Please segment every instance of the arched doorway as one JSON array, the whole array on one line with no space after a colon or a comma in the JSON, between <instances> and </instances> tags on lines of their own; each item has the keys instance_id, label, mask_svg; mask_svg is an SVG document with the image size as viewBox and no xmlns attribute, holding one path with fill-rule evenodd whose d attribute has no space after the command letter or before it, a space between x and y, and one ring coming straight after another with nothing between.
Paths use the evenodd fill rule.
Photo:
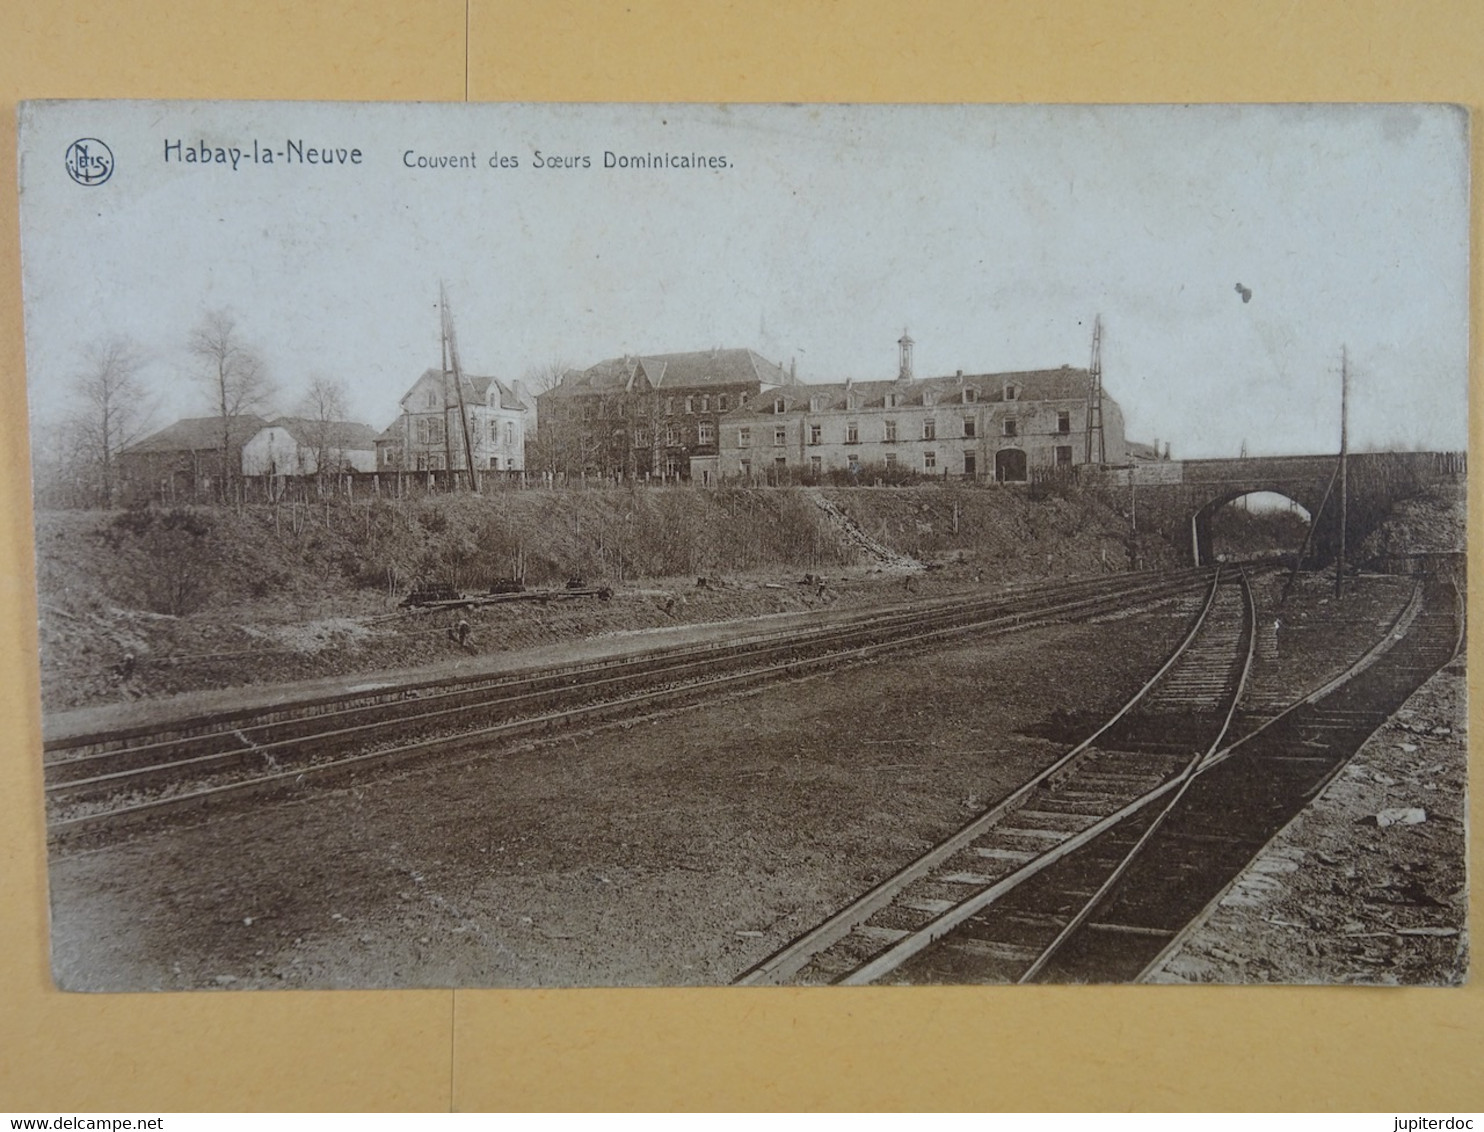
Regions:
<instances>
[{"instance_id":1,"label":"arched doorway","mask_svg":"<svg viewBox=\"0 0 1484 1132\"><path fill-rule=\"evenodd\" d=\"M1026 453L1023 449L1008 448L997 451L995 458L995 477L998 482L1026 482L1028 478Z\"/></svg>"}]
</instances>

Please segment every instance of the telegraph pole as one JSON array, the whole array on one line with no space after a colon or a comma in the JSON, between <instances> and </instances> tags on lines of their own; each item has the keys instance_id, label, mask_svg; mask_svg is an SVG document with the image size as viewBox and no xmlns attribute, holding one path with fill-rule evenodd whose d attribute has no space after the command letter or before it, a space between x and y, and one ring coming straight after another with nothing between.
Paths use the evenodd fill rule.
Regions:
<instances>
[{"instance_id":1,"label":"telegraph pole","mask_svg":"<svg viewBox=\"0 0 1484 1132\"><path fill-rule=\"evenodd\" d=\"M1101 357L1102 351L1102 329L1100 314L1095 317L1089 373L1089 384L1086 414L1084 464L1106 464L1106 453L1103 423L1103 397Z\"/></svg>"},{"instance_id":2,"label":"telegraph pole","mask_svg":"<svg viewBox=\"0 0 1484 1132\"><path fill-rule=\"evenodd\" d=\"M1339 477L1340 495L1339 544L1336 568L1335 597L1340 597L1343 591L1343 576L1346 562L1347 490L1348 418L1348 369L1346 348L1342 344L1342 386Z\"/></svg>"}]
</instances>

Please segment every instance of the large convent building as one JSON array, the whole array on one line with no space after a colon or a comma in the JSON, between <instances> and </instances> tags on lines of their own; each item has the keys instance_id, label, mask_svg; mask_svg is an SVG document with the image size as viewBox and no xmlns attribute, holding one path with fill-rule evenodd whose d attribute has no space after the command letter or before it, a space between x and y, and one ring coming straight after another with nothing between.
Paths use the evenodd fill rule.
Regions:
<instances>
[{"instance_id":1,"label":"large convent building","mask_svg":"<svg viewBox=\"0 0 1484 1132\"><path fill-rule=\"evenodd\" d=\"M775 388L728 413L720 428L717 470L722 481L772 482L818 478L837 471L869 478L872 472L910 471L923 476L1022 482L1039 473L1070 468L1088 461L1118 465L1129 460L1122 413L1113 398L1101 395L1101 430L1088 404L1093 378L1088 370L1069 368L1008 373L968 374L919 379L912 374L912 339L905 334L899 342L900 369L895 380L805 384Z\"/></svg>"},{"instance_id":2,"label":"large convent building","mask_svg":"<svg viewBox=\"0 0 1484 1132\"><path fill-rule=\"evenodd\" d=\"M579 474L663 482L685 480L704 486L715 482L719 463L719 448L729 416L796 384L795 375L748 348L717 348L705 351L620 357L602 361L584 370L567 372L556 386L539 396L540 458L533 463L573 477Z\"/></svg>"}]
</instances>

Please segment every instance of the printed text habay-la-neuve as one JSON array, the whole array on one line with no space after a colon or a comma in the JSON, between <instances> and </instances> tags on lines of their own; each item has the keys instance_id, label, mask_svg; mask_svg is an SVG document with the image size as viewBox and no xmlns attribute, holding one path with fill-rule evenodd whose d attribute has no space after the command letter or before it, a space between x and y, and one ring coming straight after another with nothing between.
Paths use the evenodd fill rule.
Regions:
<instances>
[{"instance_id":1,"label":"printed text habay-la-neuve","mask_svg":"<svg viewBox=\"0 0 1484 1132\"><path fill-rule=\"evenodd\" d=\"M315 166L362 165L364 161L362 148L308 144L302 139L288 139L276 148L272 143L255 139L250 145L213 145L204 140L164 139L164 160L167 164L218 165L237 170L246 165L264 165L281 164Z\"/></svg>"}]
</instances>

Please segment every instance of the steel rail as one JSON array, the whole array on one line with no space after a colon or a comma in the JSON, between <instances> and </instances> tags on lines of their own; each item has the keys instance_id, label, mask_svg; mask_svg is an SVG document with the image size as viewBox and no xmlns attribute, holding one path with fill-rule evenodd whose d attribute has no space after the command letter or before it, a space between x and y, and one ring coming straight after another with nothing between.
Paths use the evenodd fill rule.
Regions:
<instances>
[{"instance_id":1,"label":"steel rail","mask_svg":"<svg viewBox=\"0 0 1484 1132\"><path fill-rule=\"evenodd\" d=\"M1131 982L1144 982L1188 941L1194 932L1206 922L1247 870L1244 868L1218 889L1196 915L1191 918L1139 972ZM1466 604L1455 580L1455 603L1454 616L1458 626L1452 650L1436 671L1442 671L1455 661L1463 647L1466 622ZM1253 854L1252 859L1256 860L1301 818L1306 811L1302 809L1277 829ZM1349 760L1341 760L1317 785L1314 791L1316 797L1331 783ZM1384 717L1362 742L1361 747L1392 717ZM1202 773L1214 766L1214 762L1201 768ZM1408 628L1417 613L1413 608L1413 616L1407 620ZM1421 591L1420 582L1414 594L1414 601ZM1224 754L1229 756L1234 750L1229 748ZM1255 737L1255 731L1252 736L1246 736L1242 741ZM1390 629L1386 639L1391 639Z\"/></svg>"},{"instance_id":2,"label":"steel rail","mask_svg":"<svg viewBox=\"0 0 1484 1132\"><path fill-rule=\"evenodd\" d=\"M1218 567L1205 601L1184 638L1152 677L1098 729L995 805L958 829L953 834L800 937L734 979L735 985L763 985L780 982L797 973L817 954L845 936L859 924L890 903L902 890L971 843L1018 807L1038 788L1072 765L1102 736L1140 703L1186 651L1197 636L1215 600L1220 583L1220 571Z\"/></svg>"},{"instance_id":3,"label":"steel rail","mask_svg":"<svg viewBox=\"0 0 1484 1132\"><path fill-rule=\"evenodd\" d=\"M876 980L910 957L903 945L909 945L913 954L1040 872L1176 789L1185 790L1192 780L1230 755L1236 748L1298 708L1330 694L1365 671L1404 637L1421 606L1421 583L1417 583L1408 602L1370 649L1340 674L1324 682L1232 744L1200 759L1193 774L1167 780L1103 819L998 880L989 888L946 911L919 930L933 933L911 947L915 932L837 981L843 985L856 985ZM1092 741L1088 740L1052 767L1036 776L1001 802L826 921L742 974L735 982L740 985L755 985L782 981L797 973L817 954L847 934L856 925L890 903L896 894L975 840ZM1249 655L1255 642L1255 631L1249 638ZM1225 726L1234 718L1236 698ZM1105 725L1092 738L1102 735Z\"/></svg>"},{"instance_id":4,"label":"steel rail","mask_svg":"<svg viewBox=\"0 0 1484 1132\"><path fill-rule=\"evenodd\" d=\"M1010 617L1018 611L1005 609L1006 594L954 605L943 601L929 607L897 606L882 612L857 614L844 624L750 635L731 641L655 651L580 666L382 687L373 692L310 700L285 711L280 707L226 713L121 730L115 733L94 733L43 746L49 753L154 736L170 737L45 761L46 768L61 770L125 755L142 756L215 740L238 740L228 751L244 752L263 745L262 736L303 727L322 727L324 723L406 705L409 694L415 694L419 708L461 697L478 697L505 689L531 689L534 684L551 693L569 693L614 674L650 677L711 656L730 660L782 644L800 647L855 635L883 633L904 625L919 627L925 618L972 617L992 609ZM1087 590L1092 599L1115 594L1134 594L1159 589L1186 574L1109 585L1105 578L1082 579L1029 594L1033 601L1056 601ZM1034 605L1018 612L1023 615L1043 612ZM482 706L489 701L476 700L468 706Z\"/></svg>"},{"instance_id":5,"label":"steel rail","mask_svg":"<svg viewBox=\"0 0 1484 1132\"><path fill-rule=\"evenodd\" d=\"M1217 733L1205 750L1195 752L1178 777L1179 786L1172 797L1166 800L1150 824L1122 857L1093 894L1032 962L1017 981L1024 984L1031 981L1087 921L1104 900L1188 791L1204 760L1217 750L1228 732L1244 693L1254 663L1257 619L1255 599L1245 572L1238 572L1244 598L1247 646L1239 675L1224 718Z\"/></svg>"},{"instance_id":6,"label":"steel rail","mask_svg":"<svg viewBox=\"0 0 1484 1132\"><path fill-rule=\"evenodd\" d=\"M622 668L594 673L595 678L584 682L424 710L409 715L399 713L393 722L380 718L260 743L253 741L248 732L268 730L282 725L272 724L220 733L221 738L236 738L240 745L80 778L64 778L46 786L47 795L56 798L86 790L174 772L207 769L253 758L270 760L313 743L341 742L371 735L392 725L403 731L492 710L516 708L551 698L602 695L604 690L642 680L649 682L723 664L731 667L752 657L803 647L834 649L817 655L822 658L838 655L843 642L881 635L879 626L854 626L801 640L771 639L765 644L744 646L732 651L711 650L637 671ZM1007 622L1013 628L1028 627L1032 622L1025 620L1076 611L1089 602L1098 604L1112 597L1100 595L1052 607L990 617L983 621L957 621L935 630L939 633L971 632ZM51 765L48 769L64 772L87 766L101 759L134 761L157 752L177 751L218 735L104 752ZM933 637L930 632L921 630L880 644L911 645ZM328 721L347 713L331 713L307 718L304 723ZM363 716L376 710L360 707L350 714ZM793 664L816 659L808 655L794 659ZM947 614L940 614L933 623L940 623ZM420 709L430 701L418 700ZM749 669L736 674L745 678Z\"/></svg>"},{"instance_id":7,"label":"steel rail","mask_svg":"<svg viewBox=\"0 0 1484 1132\"><path fill-rule=\"evenodd\" d=\"M982 911L1033 877L1144 809L1154 801L1174 791L1178 795L1189 782L1192 766L1199 766L1199 756L1191 760L1183 771L1041 854L979 892L954 905L837 980L838 985L864 985L874 982L923 950L971 917ZM1219 571L1201 619L1186 642L1190 643L1203 624L1214 602L1221 580ZM1249 621L1247 657L1250 663L1255 623L1255 615ZM1229 722L1240 694L1240 687L1231 698L1227 718ZM1251 594L1243 577L1244 593L1250 602ZM1059 935L1050 950L1059 947L1063 937ZM1161 671L1160 676L1171 666L1176 656ZM1093 904L1102 894L1101 890L1093 896ZM1047 953L1041 961L1051 958Z\"/></svg>"},{"instance_id":8,"label":"steel rail","mask_svg":"<svg viewBox=\"0 0 1484 1132\"><path fill-rule=\"evenodd\" d=\"M903 638L899 637L802 658L795 657L760 668L725 673L676 686L636 693L632 695L560 711L429 738L361 754L115 808L51 821L48 833L60 837L130 819L159 814L233 796L396 761L441 748L445 749L499 736L514 737L526 732L537 731L671 698L686 698L703 689L752 682L777 674L797 674L801 671L868 658L886 650L936 641L999 622L1008 622L1007 628L1021 629L1044 623L1050 616L1114 602L1113 608L1126 608L1128 593L1085 598L1048 609L993 618L976 625L958 624L935 628ZM239 758L254 751L202 756L206 759ZM1134 592L1135 599L1164 598L1144 588ZM1186 578L1167 597L1190 587Z\"/></svg>"}]
</instances>

